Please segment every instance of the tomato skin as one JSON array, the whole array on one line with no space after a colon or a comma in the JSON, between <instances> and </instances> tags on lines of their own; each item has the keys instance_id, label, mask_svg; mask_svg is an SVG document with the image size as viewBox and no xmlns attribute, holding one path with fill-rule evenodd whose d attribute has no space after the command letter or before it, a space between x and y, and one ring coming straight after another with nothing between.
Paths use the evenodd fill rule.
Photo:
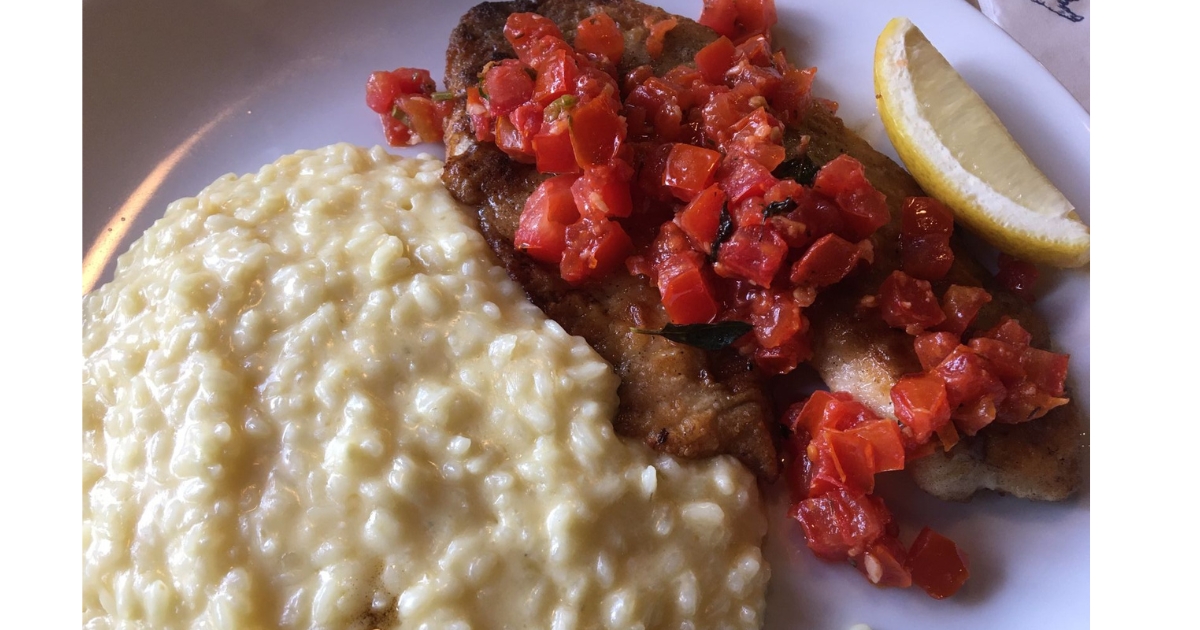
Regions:
<instances>
[{"instance_id":1,"label":"tomato skin","mask_svg":"<svg viewBox=\"0 0 1200 630\"><path fill-rule=\"evenodd\" d=\"M606 217L615 218L629 217L632 212L632 201L629 189L629 181L633 170L621 160L614 160L611 164L586 168L584 174L571 186L576 206L582 215L598 219Z\"/></svg>"},{"instance_id":2,"label":"tomato skin","mask_svg":"<svg viewBox=\"0 0 1200 630\"><path fill-rule=\"evenodd\" d=\"M953 231L953 213L942 203L931 197L907 197L902 205L901 233L906 236L951 235Z\"/></svg>"},{"instance_id":3,"label":"tomato skin","mask_svg":"<svg viewBox=\"0 0 1200 630\"><path fill-rule=\"evenodd\" d=\"M538 171L542 173L576 173L582 171L575 159L574 151L570 141L569 128L566 120L560 120L553 123L544 123L541 130L532 140L532 146Z\"/></svg>"},{"instance_id":4,"label":"tomato skin","mask_svg":"<svg viewBox=\"0 0 1200 630\"><path fill-rule=\"evenodd\" d=\"M932 332L917 335L914 341L914 348L923 370L928 371L934 368L959 346L959 335L947 332Z\"/></svg>"},{"instance_id":5,"label":"tomato skin","mask_svg":"<svg viewBox=\"0 0 1200 630\"><path fill-rule=\"evenodd\" d=\"M443 138L443 115L431 98L425 96L411 95L402 95L396 98L396 106L405 113L409 121L408 125L416 139L420 142L441 142Z\"/></svg>"},{"instance_id":6,"label":"tomato skin","mask_svg":"<svg viewBox=\"0 0 1200 630\"><path fill-rule=\"evenodd\" d=\"M678 90L661 78L651 77L631 92L625 102L631 134L667 142L675 141L682 133L681 123L683 115Z\"/></svg>"},{"instance_id":7,"label":"tomato skin","mask_svg":"<svg viewBox=\"0 0 1200 630\"><path fill-rule=\"evenodd\" d=\"M811 285L817 287L829 286L843 279L853 271L860 259L860 247L834 234L828 234L815 241L791 269L790 280L795 285Z\"/></svg>"},{"instance_id":8,"label":"tomato skin","mask_svg":"<svg viewBox=\"0 0 1200 630\"><path fill-rule=\"evenodd\" d=\"M776 273L787 254L787 245L771 226L759 225L737 227L731 238L719 247L718 260L714 267L717 274L723 277L745 279L760 287L769 287Z\"/></svg>"},{"instance_id":9,"label":"tomato skin","mask_svg":"<svg viewBox=\"0 0 1200 630\"><path fill-rule=\"evenodd\" d=\"M736 49L731 40L725 36L721 36L715 41L709 44L696 53L695 60L696 67L701 73L705 81L714 84L724 84L725 73L734 66Z\"/></svg>"},{"instance_id":10,"label":"tomato skin","mask_svg":"<svg viewBox=\"0 0 1200 630\"><path fill-rule=\"evenodd\" d=\"M943 235L929 235L901 239L901 268L907 273L915 277L926 280L940 280L946 275L953 264L954 256L950 243L950 237Z\"/></svg>"},{"instance_id":11,"label":"tomato skin","mask_svg":"<svg viewBox=\"0 0 1200 630\"><path fill-rule=\"evenodd\" d=\"M400 120L394 117L389 113L379 115L384 131L386 141L392 146L406 146L415 144L417 140L413 136L410 129Z\"/></svg>"},{"instance_id":12,"label":"tomato skin","mask_svg":"<svg viewBox=\"0 0 1200 630\"><path fill-rule=\"evenodd\" d=\"M896 537L885 535L876 540L864 551L862 560L856 563L856 567L870 581L877 586L886 587L908 588L913 582L911 574L907 567L908 556L907 552Z\"/></svg>"},{"instance_id":13,"label":"tomato skin","mask_svg":"<svg viewBox=\"0 0 1200 630\"><path fill-rule=\"evenodd\" d=\"M992 298L990 294L982 288L957 285L951 285L943 295L942 308L946 316L945 320L938 329L960 335L964 333L984 305L990 302Z\"/></svg>"},{"instance_id":14,"label":"tomato skin","mask_svg":"<svg viewBox=\"0 0 1200 630\"><path fill-rule=\"evenodd\" d=\"M656 60L660 58L665 47L665 40L667 33L675 28L678 24L678 20L674 17L670 17L665 19L651 22L651 18L647 18L646 20L649 31L646 41L646 48L650 58Z\"/></svg>"},{"instance_id":15,"label":"tomato skin","mask_svg":"<svg viewBox=\"0 0 1200 630\"><path fill-rule=\"evenodd\" d=\"M1007 316L1002 316L1001 321L991 329L980 334L979 337L984 337L1001 340L1012 344L1024 347L1030 345L1032 341L1032 335L1025 329L1021 325L1018 320Z\"/></svg>"},{"instance_id":16,"label":"tomato skin","mask_svg":"<svg viewBox=\"0 0 1200 630\"><path fill-rule=\"evenodd\" d=\"M570 123L570 135L577 163L582 167L605 165L614 158L625 136L625 123L619 116L607 99L594 98L575 107L569 115Z\"/></svg>"},{"instance_id":17,"label":"tomato skin","mask_svg":"<svg viewBox=\"0 0 1200 630\"><path fill-rule=\"evenodd\" d=\"M742 33L736 24L738 17L738 10L734 0L704 0L701 15L697 22L712 29L719 34L734 40L739 38Z\"/></svg>"},{"instance_id":18,"label":"tomato skin","mask_svg":"<svg viewBox=\"0 0 1200 630\"><path fill-rule=\"evenodd\" d=\"M754 326L754 335L762 348L777 348L801 333L806 331L808 326L807 319L802 315L800 306L789 292L769 291L761 291L751 300L751 322Z\"/></svg>"},{"instance_id":19,"label":"tomato skin","mask_svg":"<svg viewBox=\"0 0 1200 630\"><path fill-rule=\"evenodd\" d=\"M542 122L542 115L541 108L535 103L527 103L517 107L509 116L498 116L496 123L496 145L510 157L516 161L524 163L535 163L533 140L540 130Z\"/></svg>"},{"instance_id":20,"label":"tomato skin","mask_svg":"<svg viewBox=\"0 0 1200 630\"><path fill-rule=\"evenodd\" d=\"M674 220L688 237L694 248L707 254L711 253L713 243L716 238L720 223L720 212L726 201L725 193L714 183L701 192L678 213Z\"/></svg>"},{"instance_id":21,"label":"tomato skin","mask_svg":"<svg viewBox=\"0 0 1200 630\"><path fill-rule=\"evenodd\" d=\"M925 329L931 328L945 321L945 315L937 301L929 282L913 278L902 271L896 270L881 285L879 295L883 318L889 326L903 329L914 335Z\"/></svg>"},{"instance_id":22,"label":"tomato skin","mask_svg":"<svg viewBox=\"0 0 1200 630\"><path fill-rule=\"evenodd\" d=\"M885 522L880 512L868 497L854 495L841 489L836 489L825 495L800 501L792 510L791 516L800 522L810 548L817 556L830 560L842 560L848 555L861 553L870 542L878 538L884 532Z\"/></svg>"},{"instance_id":23,"label":"tomato skin","mask_svg":"<svg viewBox=\"0 0 1200 630\"><path fill-rule=\"evenodd\" d=\"M673 323L680 324L704 323L713 321L719 311L719 305L706 275L704 257L689 245L688 238L675 223L669 222L663 224L652 246L654 252L653 271L665 310Z\"/></svg>"},{"instance_id":24,"label":"tomato skin","mask_svg":"<svg viewBox=\"0 0 1200 630\"><path fill-rule=\"evenodd\" d=\"M566 247L560 265L560 273L564 280L576 285L588 281L602 278L621 266L624 261L633 251L632 241L620 224L614 221L583 217L566 228Z\"/></svg>"},{"instance_id":25,"label":"tomato skin","mask_svg":"<svg viewBox=\"0 0 1200 630\"><path fill-rule=\"evenodd\" d=\"M843 223L843 230L839 233L848 240L857 241L867 238L877 229L887 223L890 216L886 203L886 197L875 189L867 180L862 164L845 153L821 167L814 179L813 190L834 199L837 203Z\"/></svg>"},{"instance_id":26,"label":"tomato skin","mask_svg":"<svg viewBox=\"0 0 1200 630\"><path fill-rule=\"evenodd\" d=\"M904 469L905 463L905 458L903 438L898 425L889 419L878 419L864 422L847 431L847 433L860 437L871 444L874 460L873 464L876 472L884 472Z\"/></svg>"},{"instance_id":27,"label":"tomato skin","mask_svg":"<svg viewBox=\"0 0 1200 630\"><path fill-rule=\"evenodd\" d=\"M484 77L484 85L490 110L495 117L505 116L530 100L533 96L535 84L531 68L518 60L506 59L490 68Z\"/></svg>"},{"instance_id":28,"label":"tomato skin","mask_svg":"<svg viewBox=\"0 0 1200 630\"><path fill-rule=\"evenodd\" d=\"M504 36L512 46L521 61L529 64L532 60L531 53L534 43L548 36L562 40L562 33L552 20L535 13L513 13L507 18L504 30Z\"/></svg>"},{"instance_id":29,"label":"tomato skin","mask_svg":"<svg viewBox=\"0 0 1200 630\"><path fill-rule=\"evenodd\" d=\"M951 408L989 396L995 400L1002 399L1006 391L1002 383L990 370L986 360L971 351L969 347L960 345L931 372L946 383L947 399Z\"/></svg>"},{"instance_id":30,"label":"tomato skin","mask_svg":"<svg viewBox=\"0 0 1200 630\"><path fill-rule=\"evenodd\" d=\"M732 204L738 204L748 197L761 196L779 181L771 175L769 170L756 161L739 156L732 156L722 161L717 172L717 179Z\"/></svg>"},{"instance_id":31,"label":"tomato skin","mask_svg":"<svg viewBox=\"0 0 1200 630\"><path fill-rule=\"evenodd\" d=\"M385 71L376 71L369 76L366 86L366 102L369 108L379 114L385 114L390 112L394 100L400 93L400 82L393 73Z\"/></svg>"},{"instance_id":32,"label":"tomato skin","mask_svg":"<svg viewBox=\"0 0 1200 630\"><path fill-rule=\"evenodd\" d=\"M575 48L580 52L604 55L614 64L618 63L624 51L624 41L619 27L609 15L601 11L582 20L578 26L575 39Z\"/></svg>"},{"instance_id":33,"label":"tomato skin","mask_svg":"<svg viewBox=\"0 0 1200 630\"><path fill-rule=\"evenodd\" d=\"M816 72L816 68L805 69L790 69L783 72L781 78L781 82L771 103L784 125L793 126L799 124L812 104L811 88Z\"/></svg>"},{"instance_id":34,"label":"tomato skin","mask_svg":"<svg viewBox=\"0 0 1200 630\"><path fill-rule=\"evenodd\" d=\"M689 202L712 184L713 176L722 155L716 151L681 143L676 143L672 145L663 171L662 184L671 194L682 201Z\"/></svg>"},{"instance_id":35,"label":"tomato skin","mask_svg":"<svg viewBox=\"0 0 1200 630\"><path fill-rule=\"evenodd\" d=\"M908 554L908 564L912 577L912 582L924 590L934 599L943 599L957 593L969 576L969 563L966 554L960 550L955 543L928 527L924 527L913 542Z\"/></svg>"},{"instance_id":36,"label":"tomato skin","mask_svg":"<svg viewBox=\"0 0 1200 630\"><path fill-rule=\"evenodd\" d=\"M493 119L481 94L477 87L472 86L467 89L467 110L476 139L481 142L494 142Z\"/></svg>"},{"instance_id":37,"label":"tomato skin","mask_svg":"<svg viewBox=\"0 0 1200 630\"><path fill-rule=\"evenodd\" d=\"M514 238L514 247L535 259L550 264L559 264L566 246L566 228L580 218L570 189L577 177L573 175L560 175L543 181L526 201Z\"/></svg>"},{"instance_id":38,"label":"tomato skin","mask_svg":"<svg viewBox=\"0 0 1200 630\"><path fill-rule=\"evenodd\" d=\"M912 433L915 441L920 443L928 440L933 433L950 420L951 412L945 383L938 377L927 373L904 375L893 387L890 394L896 416Z\"/></svg>"},{"instance_id":39,"label":"tomato skin","mask_svg":"<svg viewBox=\"0 0 1200 630\"><path fill-rule=\"evenodd\" d=\"M537 75L534 84L533 99L544 107L549 105L556 100L572 92L578 75L578 67L574 57L568 50L555 50L540 61L535 68Z\"/></svg>"}]
</instances>

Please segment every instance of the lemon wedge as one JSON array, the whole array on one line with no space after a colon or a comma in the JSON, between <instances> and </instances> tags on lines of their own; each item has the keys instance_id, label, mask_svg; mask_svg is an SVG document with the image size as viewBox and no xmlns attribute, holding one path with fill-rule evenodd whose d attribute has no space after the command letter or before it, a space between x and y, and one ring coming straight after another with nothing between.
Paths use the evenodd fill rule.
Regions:
<instances>
[{"instance_id":1,"label":"lemon wedge","mask_svg":"<svg viewBox=\"0 0 1200 630\"><path fill-rule=\"evenodd\" d=\"M931 194L952 208L959 220L1002 251L1027 260L1063 267L1081 266L1089 262L1090 234L1070 203L1024 153L983 99L969 86L912 22L903 17L890 20L878 39L874 59L874 75L877 103L886 132L911 174Z\"/></svg>"}]
</instances>

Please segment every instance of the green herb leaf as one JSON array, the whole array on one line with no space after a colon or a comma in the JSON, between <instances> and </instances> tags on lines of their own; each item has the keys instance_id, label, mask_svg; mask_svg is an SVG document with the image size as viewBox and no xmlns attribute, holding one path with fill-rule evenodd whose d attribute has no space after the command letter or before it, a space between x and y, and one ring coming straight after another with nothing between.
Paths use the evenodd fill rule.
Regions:
<instances>
[{"instance_id":1,"label":"green herb leaf","mask_svg":"<svg viewBox=\"0 0 1200 630\"><path fill-rule=\"evenodd\" d=\"M411 121L407 113L402 110L398 105L393 105L390 115L394 118L402 122L406 126L411 127Z\"/></svg>"},{"instance_id":2,"label":"green herb leaf","mask_svg":"<svg viewBox=\"0 0 1200 630\"><path fill-rule=\"evenodd\" d=\"M547 106L544 113L544 120L547 122L552 122L560 118L566 112L577 104L578 98L571 94L567 94L560 97Z\"/></svg>"},{"instance_id":3,"label":"green herb leaf","mask_svg":"<svg viewBox=\"0 0 1200 630\"><path fill-rule=\"evenodd\" d=\"M797 208L799 204L792 198L789 197L782 200L773 202L769 204L764 208L763 213L764 218L786 214Z\"/></svg>"},{"instance_id":4,"label":"green herb leaf","mask_svg":"<svg viewBox=\"0 0 1200 630\"><path fill-rule=\"evenodd\" d=\"M660 336L672 341L711 351L720 350L729 346L739 338L752 330L753 326L749 323L738 321L722 321L724 322L684 325L668 324L658 331L638 328L631 328L633 332Z\"/></svg>"},{"instance_id":5,"label":"green herb leaf","mask_svg":"<svg viewBox=\"0 0 1200 630\"><path fill-rule=\"evenodd\" d=\"M728 210L727 202L722 205L719 217L719 223L717 233L713 243L709 257L709 262L717 262L720 246L730 238L734 231L734 227L731 216Z\"/></svg>"},{"instance_id":6,"label":"green herb leaf","mask_svg":"<svg viewBox=\"0 0 1200 630\"><path fill-rule=\"evenodd\" d=\"M779 179L791 179L805 186L812 186L816 175L820 168L806 154L799 157L787 160L779 165L771 174Z\"/></svg>"},{"instance_id":7,"label":"green herb leaf","mask_svg":"<svg viewBox=\"0 0 1200 630\"><path fill-rule=\"evenodd\" d=\"M453 100L455 97L454 93L449 91L442 91L440 92L435 92L431 95L432 101L446 101Z\"/></svg>"}]
</instances>

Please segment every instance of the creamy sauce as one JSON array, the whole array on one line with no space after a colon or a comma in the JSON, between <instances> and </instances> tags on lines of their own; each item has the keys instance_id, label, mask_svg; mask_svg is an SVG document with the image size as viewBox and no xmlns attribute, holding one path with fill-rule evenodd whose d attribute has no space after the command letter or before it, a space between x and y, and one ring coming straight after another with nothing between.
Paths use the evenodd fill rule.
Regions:
<instances>
[{"instance_id":1,"label":"creamy sauce","mask_svg":"<svg viewBox=\"0 0 1200 630\"><path fill-rule=\"evenodd\" d=\"M287 156L251 175L223 177L194 198L180 200L120 259L115 279L83 300L83 627L223 628L760 627L768 572L759 548L767 525L753 477L730 457L684 463L614 437L610 422L616 407L617 376L586 344L543 316L505 275L439 182L441 163L339 145Z\"/></svg>"}]
</instances>

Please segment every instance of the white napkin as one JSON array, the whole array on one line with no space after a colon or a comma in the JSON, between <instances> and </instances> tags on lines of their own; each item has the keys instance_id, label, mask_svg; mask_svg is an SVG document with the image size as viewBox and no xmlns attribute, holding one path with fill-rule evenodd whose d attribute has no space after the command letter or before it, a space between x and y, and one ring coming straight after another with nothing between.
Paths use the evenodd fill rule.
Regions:
<instances>
[{"instance_id":1,"label":"white napkin","mask_svg":"<svg viewBox=\"0 0 1200 630\"><path fill-rule=\"evenodd\" d=\"M1058 79L1086 110L1090 111L1090 0L967 0L1017 41Z\"/></svg>"}]
</instances>

